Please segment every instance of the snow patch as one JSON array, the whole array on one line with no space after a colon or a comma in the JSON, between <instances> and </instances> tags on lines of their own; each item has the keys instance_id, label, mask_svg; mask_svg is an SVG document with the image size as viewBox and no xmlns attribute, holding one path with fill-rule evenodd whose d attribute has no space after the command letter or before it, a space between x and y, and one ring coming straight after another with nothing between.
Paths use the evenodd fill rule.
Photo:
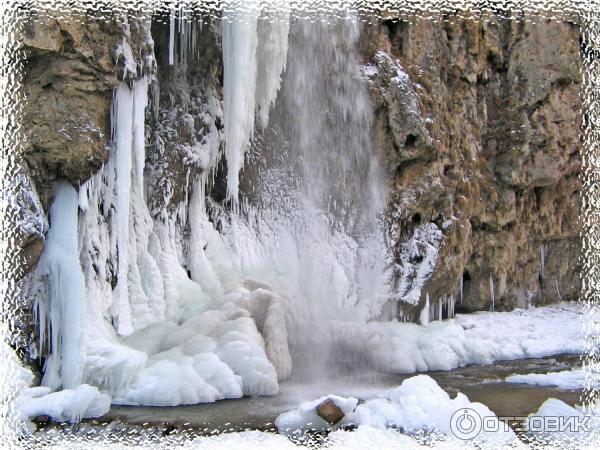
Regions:
<instances>
[{"instance_id":1,"label":"snow patch","mask_svg":"<svg viewBox=\"0 0 600 450\"><path fill-rule=\"evenodd\" d=\"M505 378L505 381L509 383L517 383L544 386L555 386L561 389L584 389L586 386L586 380L585 371L582 369L574 369L557 372L550 372L542 374L521 374L511 375Z\"/></svg>"}]
</instances>

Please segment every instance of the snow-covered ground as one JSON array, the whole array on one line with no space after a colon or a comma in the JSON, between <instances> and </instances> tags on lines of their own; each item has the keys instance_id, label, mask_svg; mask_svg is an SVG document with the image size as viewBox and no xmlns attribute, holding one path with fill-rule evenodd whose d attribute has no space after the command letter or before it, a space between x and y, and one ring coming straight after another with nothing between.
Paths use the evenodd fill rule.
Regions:
<instances>
[{"instance_id":1,"label":"snow-covered ground","mask_svg":"<svg viewBox=\"0 0 600 450\"><path fill-rule=\"evenodd\" d=\"M565 303L556 305L509 312L485 312L457 316L454 320L430 322L427 326L396 322L373 322L365 324L342 322L337 323L330 329L337 339L350 343L371 356L374 367L387 372L404 373L432 370L448 370L468 364L489 364L498 360L539 357L562 353L580 353L584 351L581 321L584 308L578 303ZM41 414L49 415L56 420L68 420L99 415L97 405L108 404L102 390L91 392L92 387L72 388L72 393L62 394L23 389L29 387L30 381L17 388L21 393L21 400L17 402L22 412L29 417ZM192 329L188 332L182 326L174 330L157 330L149 328L129 337L127 344L134 348L156 354L155 366L162 369L153 373L141 374L129 390L142 396L151 391L154 397L162 393L170 397L170 384L184 378L183 373L168 366L169 359L159 358L162 354L145 349L156 341L163 342L165 334L173 337L173 344L180 344L194 334ZM554 374L511 377L508 381L533 383L550 382L559 386L580 386L583 372L561 372ZM229 380L220 376L211 360L192 360L186 356L186 347L175 347L167 353L170 358L189 359L195 370L213 370L215 378L210 373L203 374L212 384L238 386L238 380ZM65 401L79 404L79 409L64 405ZM118 399L112 398L112 402L127 403L128 398ZM189 378L187 390L192 389L194 378ZM231 354L230 364L236 365L235 354ZM205 318L216 323L214 315ZM195 345L208 345L207 343L194 341ZM160 331L160 337L156 338L154 331ZM150 380L145 385L139 384L145 379ZM243 392L228 396L240 397ZM171 368L177 372L170 375ZM172 355L177 350L181 354ZM178 386L181 391L185 386Z\"/></svg>"},{"instance_id":2,"label":"snow-covered ground","mask_svg":"<svg viewBox=\"0 0 600 450\"><path fill-rule=\"evenodd\" d=\"M490 364L495 361L525 358L535 358L565 353L580 354L584 353L583 316L584 312L583 305L578 303L561 303L556 305L527 309L516 309L510 312L481 312L465 315L457 315L455 319L443 321L434 321L425 326L394 321L388 322L371 322L364 324L349 322L337 322L332 325L331 332L340 341L353 345L354 354L362 354L376 368L384 372L397 373L410 373L437 370L448 370L469 364Z\"/></svg>"},{"instance_id":3,"label":"snow-covered ground","mask_svg":"<svg viewBox=\"0 0 600 450\"><path fill-rule=\"evenodd\" d=\"M600 425L600 417L579 406L573 407L555 398L550 398L541 405L538 411L529 416L531 430L526 432L532 439L546 448L598 448ZM554 427L562 430L558 433Z\"/></svg>"},{"instance_id":4,"label":"snow-covered ground","mask_svg":"<svg viewBox=\"0 0 600 450\"><path fill-rule=\"evenodd\" d=\"M362 443L367 446L380 445L391 448L396 445L418 448L418 443L438 448L454 448L466 446L481 448L529 448L505 422L506 418L499 418L485 405L471 401L461 392L453 399L428 375L418 375L407 379L398 387L389 391L379 398L370 399L359 405L357 398L328 395L316 400L302 403L297 408L279 415L275 422L279 433L299 440L309 432L328 430L331 444L335 448L336 444L356 448ZM571 406L558 399L550 398L543 403L538 410L522 421L520 426L530 441L554 448L594 448L599 428L600 420L584 408ZM344 414L343 418L335 424L330 424L318 414L317 409L324 401L335 403ZM351 432L348 427L358 427Z\"/></svg>"}]
</instances>

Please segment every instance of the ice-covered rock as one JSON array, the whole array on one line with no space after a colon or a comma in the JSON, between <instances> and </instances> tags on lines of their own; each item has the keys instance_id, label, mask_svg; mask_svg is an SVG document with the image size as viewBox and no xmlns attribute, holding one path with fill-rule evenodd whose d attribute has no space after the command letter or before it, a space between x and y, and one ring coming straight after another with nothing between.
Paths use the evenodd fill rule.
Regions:
<instances>
[{"instance_id":1,"label":"ice-covered rock","mask_svg":"<svg viewBox=\"0 0 600 450\"><path fill-rule=\"evenodd\" d=\"M464 394L460 393L453 399L428 375L419 375L407 379L398 387L388 392L381 398L370 399L361 404L354 398L346 398L330 395L311 402L302 403L297 409L279 415L275 422L279 432L290 436L310 430L315 431L329 431L344 427L368 427L381 429L394 428L406 434L416 434L427 432L453 438L452 417L456 412L466 408L476 412L481 417L487 417L488 422L498 421L496 415L483 404L470 402ZM509 444L515 442L516 436L513 431L499 425L494 433L483 431L475 436L476 441L492 441L496 443ZM319 410L326 402L333 403L344 417L333 423L320 417Z\"/></svg>"},{"instance_id":2,"label":"ice-covered rock","mask_svg":"<svg viewBox=\"0 0 600 450\"><path fill-rule=\"evenodd\" d=\"M55 392L49 392L49 388L42 387L25 390L17 400L17 406L22 413L31 419L40 416L48 416L58 422L69 422L74 423L79 421L84 418L94 418L101 417L109 411L111 402L110 396L100 393L96 387L84 384L72 389L66 389Z\"/></svg>"},{"instance_id":3,"label":"ice-covered rock","mask_svg":"<svg viewBox=\"0 0 600 450\"><path fill-rule=\"evenodd\" d=\"M336 427L339 421L333 424L319 414L318 408L327 402L332 403L344 416L354 411L358 403L358 399L352 397L346 398L334 395L327 395L316 400L303 403L293 410L279 415L275 420L275 424L279 432L285 434L293 435L299 432L312 431L325 431Z\"/></svg>"}]
</instances>

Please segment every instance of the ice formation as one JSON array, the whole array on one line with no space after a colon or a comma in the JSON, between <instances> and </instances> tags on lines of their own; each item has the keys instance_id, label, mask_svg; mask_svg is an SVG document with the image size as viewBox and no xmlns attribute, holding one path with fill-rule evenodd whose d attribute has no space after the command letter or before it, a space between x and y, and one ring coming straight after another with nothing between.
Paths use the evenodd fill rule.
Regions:
<instances>
[{"instance_id":1,"label":"ice formation","mask_svg":"<svg viewBox=\"0 0 600 450\"><path fill-rule=\"evenodd\" d=\"M43 384L53 389L64 388L72 388L80 384L82 379L83 361L81 353L85 323L85 287L84 276L79 262L78 243L78 196L74 188L66 182L60 182L53 193L55 197L50 212L50 228L47 235L45 249L38 265L37 271L39 276L47 280L45 296L45 300L38 302L35 309L39 325L39 345L50 350L44 369Z\"/></svg>"},{"instance_id":2,"label":"ice formation","mask_svg":"<svg viewBox=\"0 0 600 450\"><path fill-rule=\"evenodd\" d=\"M227 162L227 195L235 204L238 198L239 182L239 174L255 128L255 119L257 115L263 128L267 126L270 108L274 101L280 86L281 75L286 63L289 25L289 11L275 20L262 13L257 2L251 1L246 4L244 8L237 9L225 17L222 22L223 74L223 110L224 114L223 119L225 131L225 154Z\"/></svg>"},{"instance_id":3,"label":"ice formation","mask_svg":"<svg viewBox=\"0 0 600 450\"><path fill-rule=\"evenodd\" d=\"M280 414L275 421L278 432L292 435L300 431L312 430L313 431L324 431L332 428L331 424L318 415L316 410L319 405L326 401L331 401L346 415L353 413L358 405L358 399L351 397L346 398L335 395L328 395L315 400L302 403L297 409Z\"/></svg>"},{"instance_id":4,"label":"ice formation","mask_svg":"<svg viewBox=\"0 0 600 450\"><path fill-rule=\"evenodd\" d=\"M289 13L272 24L262 16L254 3L223 21L224 94L223 113L228 196L233 208L215 204L205 193L220 159L220 137L215 122L221 107L213 94L203 112L208 132L182 149L186 164L201 169L199 175L187 175L185 196L173 211L160 207L150 210L146 196L151 183L145 165L145 115L148 104L149 79L143 77L116 87L111 114L112 148L106 166L77 190L64 181L55 186L46 247L37 270L40 341L35 354L47 356L43 385L53 390L46 405L32 397L31 411L49 411L69 421L99 411L108 395L114 404L170 406L277 393L279 381L291 376L293 350L300 370L323 374L331 363L366 363L379 370L399 373L453 368L465 364L583 350L577 311L571 306L459 317L442 323L442 317L454 317L454 296L431 299L424 288L437 262L442 232L435 223L420 224L402 247L401 276L391 289L381 218L386 202L385 184L371 146L372 109L356 55L360 26L351 20L332 23L289 22ZM169 12L169 65L183 64L194 49L196 29L183 10ZM382 313L389 298L415 305L425 298L419 325L385 320ZM252 173L239 175L247 152L254 156ZM550 320L561 314L563 339L557 339ZM186 115L181 124L190 128L196 118Z\"/></svg>"},{"instance_id":5,"label":"ice formation","mask_svg":"<svg viewBox=\"0 0 600 450\"><path fill-rule=\"evenodd\" d=\"M394 292L392 293L392 297L397 300L416 305L420 301L425 283L429 279L435 268L439 253L439 249L442 239L442 233L435 223L427 223L418 226L414 231L413 235L403 244L399 263L398 263L401 275Z\"/></svg>"},{"instance_id":6,"label":"ice formation","mask_svg":"<svg viewBox=\"0 0 600 450\"><path fill-rule=\"evenodd\" d=\"M600 419L597 415L588 413L587 409L577 406L573 407L556 398L550 398L542 404L538 410L529 416L531 429L528 434L535 444L540 444L547 448L571 448L575 449L586 448L595 448L600 427ZM551 418L551 422L546 422L541 418Z\"/></svg>"},{"instance_id":7,"label":"ice formation","mask_svg":"<svg viewBox=\"0 0 600 450\"><path fill-rule=\"evenodd\" d=\"M42 332L41 339L49 354L43 384L52 388L74 388L84 382L97 387L116 403L163 406L209 402L224 398L274 394L278 389L278 377L290 376L291 366L280 298L265 285L247 282L245 288L234 271L219 235L208 220L204 202L205 176L191 184L193 189L182 208L193 238L189 254L190 279L186 270L178 242L181 231L179 219L164 213L152 217L145 200L144 156L144 119L147 102L148 81L144 78L134 82L131 88L124 84L116 88L112 114L114 150L103 170L79 188L79 194L65 181L55 188L46 247L38 270L40 279L48 278L49 293L40 295L38 308ZM71 401L68 392L55 396L57 405Z\"/></svg>"},{"instance_id":8,"label":"ice formation","mask_svg":"<svg viewBox=\"0 0 600 450\"><path fill-rule=\"evenodd\" d=\"M21 434L28 434L34 431L36 427L29 420L38 416L46 415L59 422L77 422L84 418L93 418L102 416L108 412L110 405L110 397L99 392L97 388L86 385L80 385L73 389L64 389L54 393L51 388L43 386L31 387L34 378L32 373L29 369L22 367L14 351L3 340L0 347L4 364L2 368L2 379L5 380L3 400L4 410L3 419L13 423L12 429ZM17 392L16 398L5 394Z\"/></svg>"},{"instance_id":9,"label":"ice formation","mask_svg":"<svg viewBox=\"0 0 600 450\"><path fill-rule=\"evenodd\" d=\"M334 396L327 396L314 401L302 403L297 409L279 415L275 422L278 432L291 435L310 430L324 430L341 428L350 425L380 429L395 428L406 434L417 434L428 432L453 437L450 427L453 414L464 408L469 408L477 412L482 417L496 418L495 414L483 404L471 402L464 394L459 393L453 399L428 375L419 375L404 380L400 386L390 391L381 398L369 399L357 406L357 399ZM330 399L346 414L339 423L332 427L316 414L316 407L325 399ZM471 442L492 441L496 443L509 444L516 440L516 436L512 430L506 430L501 425L495 433L483 431Z\"/></svg>"},{"instance_id":10,"label":"ice formation","mask_svg":"<svg viewBox=\"0 0 600 450\"><path fill-rule=\"evenodd\" d=\"M110 407L111 399L108 395L99 393L98 388L83 384L73 389L66 389L56 392L51 392L49 388L37 387L25 389L17 400L17 406L22 413L28 417L32 418L43 415L47 415L57 422L69 422L74 423L78 422L83 418L92 418L101 417L109 411Z\"/></svg>"},{"instance_id":11,"label":"ice formation","mask_svg":"<svg viewBox=\"0 0 600 450\"><path fill-rule=\"evenodd\" d=\"M494 311L495 309L495 297L494 284L493 279L491 273L489 276L490 301L490 311Z\"/></svg>"},{"instance_id":12,"label":"ice formation","mask_svg":"<svg viewBox=\"0 0 600 450\"><path fill-rule=\"evenodd\" d=\"M546 356L563 353L580 354L584 351L584 341L581 327L583 310L578 304L562 304L557 306L551 306L506 312L482 312L457 316L452 320L431 322L426 326L395 321L381 322L372 321L364 325L354 322L331 322L328 332L347 345L357 360L368 361L369 366L385 372L398 373L410 373L434 370L448 370L469 364L490 364L494 361ZM556 323L564 324L558 333Z\"/></svg>"}]
</instances>

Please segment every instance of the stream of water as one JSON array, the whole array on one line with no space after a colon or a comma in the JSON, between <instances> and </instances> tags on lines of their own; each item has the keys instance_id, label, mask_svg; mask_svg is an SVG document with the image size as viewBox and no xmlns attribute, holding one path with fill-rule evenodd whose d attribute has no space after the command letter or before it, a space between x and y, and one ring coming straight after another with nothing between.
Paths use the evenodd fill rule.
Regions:
<instances>
[{"instance_id":1,"label":"stream of water","mask_svg":"<svg viewBox=\"0 0 600 450\"><path fill-rule=\"evenodd\" d=\"M318 380L313 383L299 382L294 379L281 383L279 393L274 396L226 400L215 403L170 408L113 406L109 414L102 418L103 423L117 420L136 425L181 427L211 433L215 430L222 431L241 431L247 429L274 430L274 421L277 415L294 408L301 402L329 394L352 396L365 400L382 395L385 391L401 384L403 380L414 375L396 375L371 372L353 376ZM581 404L582 390L565 390L554 387L507 383L504 378L512 374L539 373L567 370L580 366L580 357L576 355L560 355L546 358L505 361L486 366L474 365L448 371L427 372L453 398L458 391L466 394L470 400L483 403L499 416L525 416L536 411L545 400L551 397L557 398L571 405Z\"/></svg>"}]
</instances>

